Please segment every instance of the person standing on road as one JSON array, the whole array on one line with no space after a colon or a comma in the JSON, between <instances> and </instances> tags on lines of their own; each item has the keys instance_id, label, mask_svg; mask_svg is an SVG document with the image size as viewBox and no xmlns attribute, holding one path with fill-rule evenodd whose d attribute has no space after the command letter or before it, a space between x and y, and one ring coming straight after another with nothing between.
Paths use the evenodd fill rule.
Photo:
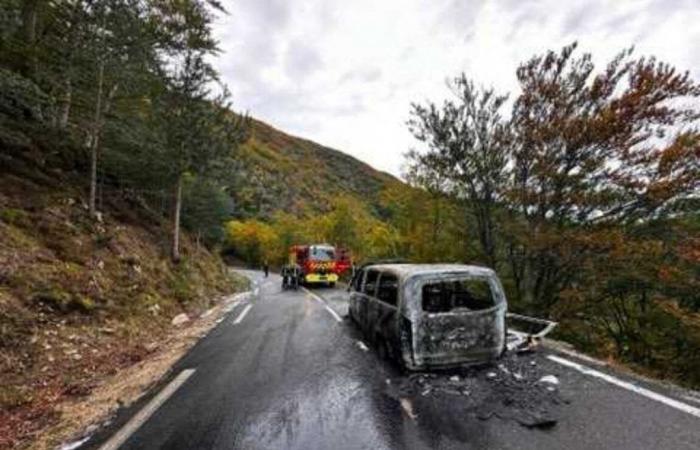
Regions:
<instances>
[{"instance_id":1,"label":"person standing on road","mask_svg":"<svg viewBox=\"0 0 700 450\"><path fill-rule=\"evenodd\" d=\"M267 260L265 260L263 266L264 274L267 279L269 272L269 266Z\"/></svg>"}]
</instances>

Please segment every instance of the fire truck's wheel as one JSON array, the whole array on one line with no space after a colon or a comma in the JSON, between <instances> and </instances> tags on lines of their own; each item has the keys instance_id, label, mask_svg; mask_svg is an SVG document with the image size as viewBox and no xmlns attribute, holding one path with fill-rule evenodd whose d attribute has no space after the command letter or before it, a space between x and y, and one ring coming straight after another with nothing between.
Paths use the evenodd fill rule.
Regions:
<instances>
[{"instance_id":1,"label":"fire truck's wheel","mask_svg":"<svg viewBox=\"0 0 700 450\"><path fill-rule=\"evenodd\" d=\"M335 288L336 283L334 282L330 282L329 285L330 288Z\"/></svg>"}]
</instances>

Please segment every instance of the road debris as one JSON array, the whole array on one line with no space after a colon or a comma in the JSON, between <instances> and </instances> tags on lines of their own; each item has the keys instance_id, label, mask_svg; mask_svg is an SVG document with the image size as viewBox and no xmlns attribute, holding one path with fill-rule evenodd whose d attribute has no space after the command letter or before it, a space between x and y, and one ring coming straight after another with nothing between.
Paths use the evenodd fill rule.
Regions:
<instances>
[{"instance_id":1,"label":"road debris","mask_svg":"<svg viewBox=\"0 0 700 450\"><path fill-rule=\"evenodd\" d=\"M557 385L559 384L559 380L555 376L551 375L546 375L539 380L540 383L547 383Z\"/></svg>"},{"instance_id":2,"label":"road debris","mask_svg":"<svg viewBox=\"0 0 700 450\"><path fill-rule=\"evenodd\" d=\"M513 313L507 313L506 318L508 322L506 341L506 347L508 351L519 353L530 353L538 348L543 338L553 330L559 324L549 320L531 317Z\"/></svg>"},{"instance_id":3,"label":"road debris","mask_svg":"<svg viewBox=\"0 0 700 450\"><path fill-rule=\"evenodd\" d=\"M414 411L412 403L410 399L406 398L401 398L400 403L402 408L407 415L407 416L413 420L414 420L418 417Z\"/></svg>"},{"instance_id":4,"label":"road debris","mask_svg":"<svg viewBox=\"0 0 700 450\"><path fill-rule=\"evenodd\" d=\"M543 373L533 358L528 356L509 353L500 360L497 366L489 365L457 369L446 372L420 372L392 379L387 388L390 395L399 400L404 408L404 398L412 399L412 412L423 417L432 417L433 413L420 414L422 410L453 411L456 417L474 417L480 420L488 420L495 417L505 420L511 420L530 428L547 428L557 424L560 406L570 403L559 392L559 379L553 374Z\"/></svg>"}]
</instances>

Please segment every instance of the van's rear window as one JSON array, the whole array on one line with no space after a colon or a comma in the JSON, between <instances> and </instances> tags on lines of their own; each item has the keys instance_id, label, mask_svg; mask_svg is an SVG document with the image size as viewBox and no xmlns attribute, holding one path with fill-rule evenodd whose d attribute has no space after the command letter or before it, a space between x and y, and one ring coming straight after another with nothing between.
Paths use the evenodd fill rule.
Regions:
<instances>
[{"instance_id":1,"label":"van's rear window","mask_svg":"<svg viewBox=\"0 0 700 450\"><path fill-rule=\"evenodd\" d=\"M422 307L424 311L434 313L447 312L460 308L470 310L478 310L487 309L495 305L489 282L485 279L472 278L468 279L446 281L432 282L425 284L422 289Z\"/></svg>"}]
</instances>

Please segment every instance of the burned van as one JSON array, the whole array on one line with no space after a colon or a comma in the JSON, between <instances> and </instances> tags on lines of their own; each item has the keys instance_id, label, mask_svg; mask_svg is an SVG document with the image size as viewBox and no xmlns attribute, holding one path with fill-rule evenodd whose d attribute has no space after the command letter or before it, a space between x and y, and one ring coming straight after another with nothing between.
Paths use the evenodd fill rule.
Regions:
<instances>
[{"instance_id":1,"label":"burned van","mask_svg":"<svg viewBox=\"0 0 700 450\"><path fill-rule=\"evenodd\" d=\"M479 266L436 264L378 264L364 266L355 275L350 286L349 315L362 331L366 339L374 344L381 356L393 359L410 370L458 366L489 361L497 358L504 352L506 343L505 322L507 304L501 283L493 270Z\"/></svg>"}]
</instances>

